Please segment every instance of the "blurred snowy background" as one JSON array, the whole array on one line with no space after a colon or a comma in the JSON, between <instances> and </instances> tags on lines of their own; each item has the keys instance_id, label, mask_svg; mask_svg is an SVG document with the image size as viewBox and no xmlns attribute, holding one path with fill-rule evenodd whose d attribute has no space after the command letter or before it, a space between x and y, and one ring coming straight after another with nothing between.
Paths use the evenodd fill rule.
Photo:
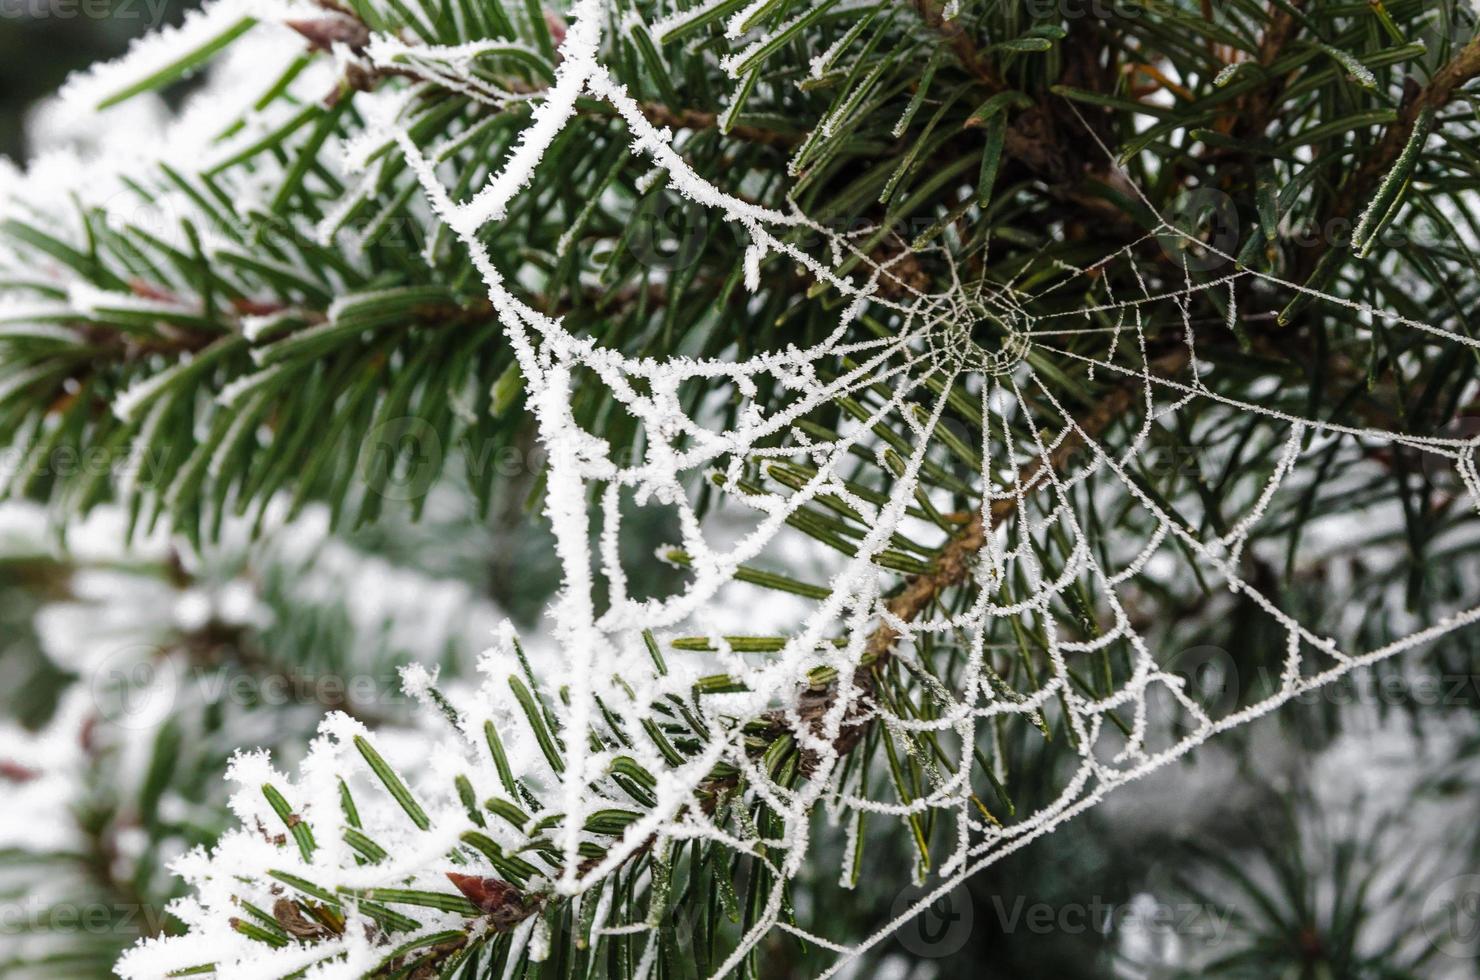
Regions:
<instances>
[{"instance_id":1,"label":"blurred snowy background","mask_svg":"<svg viewBox=\"0 0 1480 980\"><path fill-rule=\"evenodd\" d=\"M26 115L36 100L55 91L70 72L102 58L113 58L125 50L130 39L158 25L176 23L194 3L180 0L0 0L0 154L15 158L29 152L25 132Z\"/></svg>"}]
</instances>

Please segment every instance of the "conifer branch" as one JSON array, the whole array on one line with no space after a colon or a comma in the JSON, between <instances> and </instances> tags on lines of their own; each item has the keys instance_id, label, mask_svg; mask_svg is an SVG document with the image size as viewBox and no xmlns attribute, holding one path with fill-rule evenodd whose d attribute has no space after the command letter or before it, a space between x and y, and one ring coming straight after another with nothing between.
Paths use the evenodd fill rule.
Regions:
<instances>
[{"instance_id":1,"label":"conifer branch","mask_svg":"<svg viewBox=\"0 0 1480 980\"><path fill-rule=\"evenodd\" d=\"M1476 35L1457 54L1438 70L1427 85L1419 87L1411 83L1399 108L1397 120L1390 124L1370 153L1366 155L1342 185L1329 214L1327 227L1336 227L1331 223L1350 220L1359 210L1370 206L1372 195L1403 154L1423 116L1445 108L1465 85L1480 74L1480 35ZM1337 243L1330 234L1322 236L1314 246L1301 253L1297 277L1305 281L1318 273L1323 281L1329 281L1338 269L1333 267L1320 272L1323 261L1337 249L1344 248L1345 243Z\"/></svg>"},{"instance_id":2,"label":"conifer branch","mask_svg":"<svg viewBox=\"0 0 1480 980\"><path fill-rule=\"evenodd\" d=\"M1478 35L1436 72L1428 84L1416 90L1410 89L1399 108L1398 119L1389 126L1371 152L1366 155L1344 185L1332 216L1337 218L1348 218L1367 203L1369 196L1396 162L1413 136L1419 120L1427 110L1435 112L1446 107L1464 86L1480 74L1480 35Z\"/></svg>"}]
</instances>

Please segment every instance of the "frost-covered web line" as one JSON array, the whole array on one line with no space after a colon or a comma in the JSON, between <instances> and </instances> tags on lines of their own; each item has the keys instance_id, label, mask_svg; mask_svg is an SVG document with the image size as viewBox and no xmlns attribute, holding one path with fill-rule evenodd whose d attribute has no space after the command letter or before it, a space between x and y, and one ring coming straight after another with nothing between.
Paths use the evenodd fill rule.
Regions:
<instances>
[{"instance_id":1,"label":"frost-covered web line","mask_svg":"<svg viewBox=\"0 0 1480 980\"><path fill-rule=\"evenodd\" d=\"M575 737L564 775L563 892L577 895L632 856L655 833L713 839L755 853L686 805L716 761L728 760L785 821L786 836L768 844L768 861L783 880L798 872L810 846L808 814L820 802L834 815L865 811L904 817L937 808L957 815L958 843L936 890L864 943L851 947L789 923L782 926L850 959L971 874L1096 804L1111 789L1167 764L1216 734L1267 713L1302 692L1476 621L1480 608L1456 611L1425 629L1366 653L1348 653L1280 608L1239 576L1239 561L1254 530L1295 472L1309 440L1348 437L1399 445L1452 459L1474 503L1480 496L1468 440L1403 434L1306 419L1218 393L1199 374L1189 299L1208 290L1227 290L1232 322L1240 280L1259 280L1452 343L1480 345L1449 331L1241 267L1212 280L1154 292L1136 270L1136 249L1162 237L1209 249L1165 219L1145 238L1031 296L1008 285L957 284L949 294L887 298L878 286L890 273L872 262L861 282L835 273L836 264L785 242L786 230L805 227L825 234L834 259L853 252L850 242L796 213L758 207L730 197L698 176L596 60L605 16L599 0L578 2L555 81L507 163L468 202L452 202L409 136L399 140L438 213L472 252L519 357L551 461L549 511L568 578L554 621L569 662L557 672L571 693L567 726L582 732L596 721L596 679L619 673L637 688L634 706L663 693L662 679L640 669L640 630L665 631L700 620L741 564L760 556L800 507L827 494L865 517L870 529L832 580L829 596L804 618L781 651L759 666L729 653L717 635L718 657L744 680L745 693L724 696L714 717L752 717L781 705L803 749L817 756L816 777L791 790L776 784L745 754L736 726L719 729L699 757L667 773L660 803L597 865L580 870L581 819L604 802L588 792L611 759ZM748 233L747 284L754 288L765 255L782 254L853 300L829 338L807 350L790 349L740 363L623 357L537 313L511 293L476 236L503 214L584 95L605 99L630 126L634 151L648 156L678 192ZM1083 753L1057 800L1007 828L974 816L970 807L972 754L914 801L891 803L862 796L840 781L836 741L855 708L894 731L950 731L972 746L982 725L1001 716L1033 717L1058 701ZM1281 626L1287 639L1280 690L1259 703L1217 720L1185 692L1182 679L1161 669L1118 592L1172 540ZM976 375L982 421L980 492L985 538L976 575L982 586L968 610L906 622L891 614L877 560L907 519L953 384ZM1289 427L1267 480L1224 534L1209 537L1153 500L1129 473L1157 423L1193 399L1208 399ZM796 455L798 444L774 444L808 414L845 396L883 388L870 416L834 440L804 442L816 471L795 493L735 495L761 519L727 548L710 543L683 481L710 465L734 481L748 462ZM870 637L883 621L904 645L930 634L964 636L970 654L941 715L926 720L853 703L854 681ZM623 494L675 508L694 579L680 594L661 600L630 600L619 554ZM1124 449L1110 451L1027 360L1037 350L1140 388L1141 424ZM1004 698L988 679L986 646L991 622L1031 616L1044 630L1049 677L1033 693ZM1080 516L1074 493L1096 479L1110 481L1154 522L1146 541L1118 568L1108 567ZM640 423L648 438L645 460L626 466L614 463L602 442L579 428L568 409L575 374L592 373ZM887 420L904 425L915 441L883 503L862 498L843 479L849 454L868 445L873 426ZM695 379L732 386L747 403L736 428L716 432L681 409L678 388ZM1160 374L1151 368L1148 318L1169 306L1180 311L1191 381ZM1054 605L1081 578L1092 582L1110 623L1090 640L1062 636ZM1072 662L1116 644L1130 651L1133 670L1117 690L1094 696L1071 684ZM1091 280L1118 261L1140 286L1132 296L1103 295L1066 312L1033 316L1029 308L1057 291L1098 289ZM999 505L1036 530L1060 530L1069 542L1060 568L1047 567L1023 545L1008 546L994 515ZM1147 695L1160 685L1196 725L1165 748L1152 749ZM794 698L812 669L833 668L839 693L815 725L801 719ZM889 340L851 342L854 322L870 304L897 312L907 327ZM768 908L716 972L726 974L779 922L782 890L773 888ZM999 348L986 350L963 327L982 308L1007 324ZM751 399L762 374L776 379L796 397L770 416ZM1110 713L1124 709L1132 718L1119 751L1107 760L1096 756ZM1084 446L1089 462L1063 473L1055 459L1067 439ZM1072 337L1095 333L1111 338L1102 356L1068 349ZM830 381L818 377L817 365L846 353L856 366ZM610 608L598 614L592 599L595 567L611 586ZM1032 583L1027 594L997 597L1012 569ZM1044 431L1028 404L1049 407L1058 431ZM909 409L922 394L929 406L923 419ZM585 502L593 489L601 503L594 518ZM1098 314L1114 318L1109 326L1088 326ZM1310 653L1326 658L1308 671Z\"/></svg>"}]
</instances>

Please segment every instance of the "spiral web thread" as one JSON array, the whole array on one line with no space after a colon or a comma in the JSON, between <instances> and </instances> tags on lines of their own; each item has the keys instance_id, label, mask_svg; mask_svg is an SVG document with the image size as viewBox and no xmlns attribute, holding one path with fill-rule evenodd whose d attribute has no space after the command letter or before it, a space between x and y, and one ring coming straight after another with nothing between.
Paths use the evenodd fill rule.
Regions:
<instances>
[{"instance_id":1,"label":"spiral web thread","mask_svg":"<svg viewBox=\"0 0 1480 980\"><path fill-rule=\"evenodd\" d=\"M1239 573L1251 538L1280 496L1309 489L1306 460L1335 446L1382 446L1444 461L1459 474L1468 508L1480 506L1474 439L1413 435L1299 417L1219 392L1202 377L1191 299L1225 294L1227 328L1239 323L1238 287L1272 288L1341 307L1362 328L1419 331L1430 342L1480 347L1474 339L1248 269L1162 218L1146 237L1041 288L960 278L946 248L931 250L956 276L946 293L921 293L896 266L910 254L884 262L797 211L767 210L729 195L703 180L596 58L615 15L602 0L578 0L555 75L505 164L468 201L454 202L436 173L437 150L425 154L406 129L389 120L361 142L395 139L438 217L470 251L517 358L549 461L547 506L565 581L550 617L562 657L539 667L568 700L556 709L564 732L605 731L613 707L629 728L665 720L653 706L687 699L702 671L688 664L656 665L644 637L706 633L714 665L740 683L694 701L710 733L700 750L676 765L641 740L620 750L658 776L657 803L594 863L580 857L587 816L626 801L603 793L614 752L568 737L563 771L518 772L542 783L563 819L555 842L563 857L555 891L580 897L643 850L699 837L766 860L779 882L795 878L809 857L817 808L847 830L846 883L863 813L909 820L933 811L954 820L955 844L932 891L860 944L850 946L786 919L781 887L715 974L726 975L775 927L839 954L833 973L967 877L1099 803L1110 790L1355 669L1433 641L1480 618L1480 607L1457 608L1367 651L1351 652L1270 600ZM494 265L478 234L502 217L575 111L578 97L606 101L622 118L657 178L748 236L745 283L755 290L768 261L794 263L846 299L835 328L822 342L736 361L625 357L529 307ZM1218 716L1156 659L1134 605L1141 585L1173 581L1176 562L1262 610L1285 635L1279 688L1262 701ZM1195 399L1217 403L1216 424L1258 416L1281 434L1264 448L1275 462L1263 484L1242 494L1243 513L1216 534L1147 491L1132 471L1154 445L1154 430ZM725 607L760 595L737 584L741 567L797 555L790 519L812 504L847 509L867 528L833 566L826 595L788 605L785 646L762 657L736 650L719 629ZM1000 738L1003 721L1039 726L1056 711L1072 733L1079 760L1050 803L1005 825L987 817L972 787L973 746ZM960 762L926 761L931 785L907 803L864 792L860 766L848 767L850 733L871 724L906 742L927 732L957 739ZM433 809L430 835L391 866L362 868L327 834L302 873L329 888L438 880L424 871L471 825L457 802ZM622 563L623 518L648 506L676 517L688 583L662 599L637 598ZM961 579L905 615L895 601L901 536L954 540L978 530ZM779 840L735 835L693 803L718 763L734 766L786 827ZM478 50L375 40L369 56L481 101L506 101L459 70ZM1069 402L1074 378L1046 376L1039 354L1121 386L1141 421L1115 451L1102 441L1106 424ZM572 392L591 382L605 386L643 432L644 457L625 462L573 419ZM956 456L975 457L978 512L952 521L935 511L950 414L980 416L978 444L952 446ZM791 789L776 783L747 749L740 721L778 715L809 759L810 777ZM1185 267L1180 288L1154 290L1139 273L1143 248L1167 242L1216 254L1230 271L1202 283ZM873 695L864 667L884 649L923 683L941 710L901 714ZM1005 681L996 652L1020 625L1042 634L1044 674L1022 691ZM692 485L707 478L750 523L723 543L692 498ZM353 936L305 950L242 953L259 970L307 966ZM1108 689L1084 679L1085 666L1113 651L1126 660L1126 677ZM934 640L956 644L965 657L941 679L920 649ZM592 919L605 934L650 932L649 922L615 922L607 888ZM773 465L802 474L781 493L746 478ZM893 478L871 493L852 480L861 456ZM338 810L330 779L301 808L322 819ZM231 864L229 844L218 872L234 896L248 867ZM845 402L857 411L828 434L815 421ZM713 404L738 398L735 425L715 428ZM818 671L831 672L833 697L804 696ZM1124 508L1114 536L1098 531L1097 513ZM1172 354L1152 354L1169 323L1181 332ZM1153 695L1171 701L1181 729L1157 716ZM519 928L518 947L539 942L536 916ZM1069 598L1087 587L1094 628ZM124 975L147 976L151 961L144 949ZM825 242L817 255L794 243L801 236ZM883 317L898 325L891 335L867 328ZM1099 339L1103 354L1074 346L1085 337ZM656 957L656 940L646 946L644 973Z\"/></svg>"},{"instance_id":2,"label":"spiral web thread","mask_svg":"<svg viewBox=\"0 0 1480 980\"><path fill-rule=\"evenodd\" d=\"M956 816L957 844L935 889L860 945L850 947L783 920L779 887L764 915L717 972L726 973L774 926L839 953L845 963L973 873L1099 802L1113 788L1166 764L1216 734L1261 716L1302 692L1480 619L1480 607L1459 610L1376 649L1356 654L1311 630L1240 577L1239 566L1250 535L1316 444L1347 438L1447 458L1461 475L1472 507L1480 496L1469 440L1416 436L1300 418L1216 393L1199 375L1189 300L1203 290L1226 291L1230 325L1239 317L1235 287L1247 278L1346 307L1352 318L1475 348L1475 340L1229 263L1223 277L1155 295L1136 272L1136 250L1156 238L1204 246L1163 218L1149 236L1033 295L1010 284L960 283L944 294L921 294L806 217L754 207L707 185L596 61L603 15L596 0L578 3L556 82L507 166L467 203L453 203L410 138L399 139L439 214L474 254L518 354L551 459L549 509L567 579L553 618L568 662L557 672L571 695L566 725L581 732L597 720L601 678L621 676L637 690L632 709L667 691L643 649L641 630L669 631L700 622L742 565L763 555L799 507L827 496L863 516L870 529L832 580L828 596L802 617L782 650L756 663L713 635L719 658L746 690L706 700L714 719L751 717L782 704L802 749L816 756L816 776L790 791L773 783L744 751L737 726L719 727L699 757L666 773L660 805L598 864L578 874L582 819L565 820L563 892L578 893L627 860L656 831L672 840L708 836L754 854L756 841L735 840L687 803L716 761L729 761L786 821L785 838L766 842L772 868L783 881L797 873L808 852L809 812L819 803L840 820L862 811L906 817L934 808ZM742 362L630 359L594 345L520 303L484 254L476 232L502 211L572 112L578 93L606 100L631 126L634 152L647 155L679 193L718 213L751 236L747 278L753 285L766 255L782 255L852 300L831 336L810 350L789 349ZM1058 701L1079 744L1080 764L1054 803L1006 828L980 817L971 803L971 752L912 803L887 802L858 795L855 779L843 780L838 736L859 717L875 717L895 732L952 732L968 747L994 718L1034 716ZM1177 676L1161 669L1118 592L1143 574L1160 550L1174 547L1275 620L1287 636L1281 685L1269 698L1221 718L1210 717ZM877 565L895 533L907 526L951 391L975 391L986 437L980 443L983 539L974 574L981 587L969 608L906 622L891 613L883 592L892 577ZM1163 509L1128 472L1156 425L1196 398L1217 401L1233 414L1258 413L1286 430L1267 481L1225 533L1211 537ZM854 676L880 623L892 628L902 649L928 634L956 637L969 651L962 676L934 687L948 709L930 719L891 716L858 692ZM618 549L626 500L659 503L677 511L693 580L677 595L661 600L631 600ZM1032 351L1047 352L1100 378L1123 378L1138 388L1144 417L1127 448L1113 452L1077 421L1061 390L1027 361ZM816 472L792 493L733 493L758 519L750 531L724 548L709 542L685 486L707 469L726 487L739 479L745 463L808 459ZM627 466L612 463L605 445L576 426L567 407L573 387L588 375L607 386L646 432L646 457ZM986 639L993 621L1034 618L1048 639L1049 676L1035 692L1004 692L992 681ZM1147 520L1148 536L1129 554L1110 555L1085 527L1085 484L1110 482ZM882 503L850 490L845 475L852 454L872 451L872 429L881 422L908 436L911 451ZM566 814L584 814L609 804L588 792L610 760L576 737L562 782ZM1158 375L1148 362L1148 322L1169 308L1180 317L1190 370L1185 377ZM737 393L745 402L738 426L716 432L681 408L680 389L694 383ZM1080 579L1089 583L1110 625L1086 641L1063 636L1055 603ZM1131 652L1131 677L1104 697L1088 694L1070 679L1075 664L1113 645ZM1009 547L999 527L999 509L1070 542L1059 568L1047 568L1024 543ZM826 441L799 431L796 424L820 408L867 393L870 416ZM809 670L836 670L838 691L819 719L801 719L796 699ZM1193 719L1188 731L1159 743L1147 697L1159 686ZM1048 293L1076 290L1099 297L1099 304L1036 317L1029 308ZM891 311L907 325L895 336L859 339L858 321L873 308ZM1099 332L1110 340L1102 359L1062 347L1072 335ZM824 234L830 256L818 259L787 242L797 228ZM791 397L770 414L750 399L763 377ZM1141 285L1134 296L1112 296L1106 271L1118 265ZM1001 328L996 348L974 341L967 325L988 315ZM1102 754L1112 710L1132 719L1116 750ZM999 602L1000 585L1016 571L1035 584L1030 594ZM1061 472L1055 455L1068 439L1084 444L1081 464ZM849 256L872 272L862 283L834 273ZM851 368L824 378L816 367L843 356ZM611 605L598 615L592 593L604 578ZM1045 408L1061 422L1055 432L1034 422ZM596 520L586 510L591 494L601 502ZM641 931L638 922L607 931Z\"/></svg>"}]
</instances>

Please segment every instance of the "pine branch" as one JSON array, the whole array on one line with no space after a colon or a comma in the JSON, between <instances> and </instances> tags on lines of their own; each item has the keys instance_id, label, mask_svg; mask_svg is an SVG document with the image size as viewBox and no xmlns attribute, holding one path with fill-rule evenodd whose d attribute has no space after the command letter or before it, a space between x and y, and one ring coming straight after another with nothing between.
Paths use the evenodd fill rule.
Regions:
<instances>
[{"instance_id":1,"label":"pine branch","mask_svg":"<svg viewBox=\"0 0 1480 980\"><path fill-rule=\"evenodd\" d=\"M1398 110L1398 119L1387 128L1377 144L1343 183L1328 216L1327 227L1334 227L1334 222L1348 221L1362 208L1369 207L1374 193L1399 160L1425 114L1437 112L1447 106L1466 84L1480 74L1480 36L1476 36L1435 74L1427 85L1416 89L1410 85ZM1345 251L1346 243L1337 241L1327 233L1314 246L1302 252L1296 278L1319 288L1334 278L1344 261L1337 253Z\"/></svg>"},{"instance_id":2,"label":"pine branch","mask_svg":"<svg viewBox=\"0 0 1480 980\"><path fill-rule=\"evenodd\" d=\"M982 53L969 29L958 20L947 21L944 16L945 6L936 0L909 0L926 26L939 33L947 43L960 65L991 93L1004 91L1006 86L999 72Z\"/></svg>"},{"instance_id":3,"label":"pine branch","mask_svg":"<svg viewBox=\"0 0 1480 980\"><path fill-rule=\"evenodd\" d=\"M930 573L909 577L901 591L885 602L891 615L906 623L914 621L949 591L969 579L978 553L985 546L990 529L979 507L961 529L942 547ZM1140 384L1129 383L1116 387L1076 420L1076 429L1066 432L1048 457L1024 465L1016 480L1026 493L1047 488L1047 471L1061 472L1090 439L1098 437L1139 404ZM861 745L876 717L869 712L878 676L886 667L900 636L895 627L885 622L868 636L859 670L854 679L849 714L832 746L841 757ZM820 689L809 689L801 695L795 710L798 720L820 730L822 718L831 710L840 694L836 684ZM727 774L706 779L695 794L702 808L711 815L718 802L737 787L736 775ZM1152 360L1148 370L1162 377L1176 376L1190 361L1190 353L1183 344ZM1018 506L1016 496L992 502L989 508L992 526L1011 518ZM508 891L511 903L525 909L536 899L499 880L500 891ZM772 733L786 732L792 725L786 713L777 711L765 719ZM625 859L628 864L645 854L657 840L651 837ZM816 763L803 760L804 772ZM766 749L756 748L753 754L762 756ZM449 956L460 944L446 950Z\"/></svg>"},{"instance_id":4,"label":"pine branch","mask_svg":"<svg viewBox=\"0 0 1480 980\"><path fill-rule=\"evenodd\" d=\"M1437 72L1426 86L1406 94L1400 107L1398 119L1388 127L1375 147L1364 159L1342 187L1332 214L1333 218L1347 218L1367 202L1373 191L1395 164L1413 136L1418 122L1425 112L1436 112L1446 107L1464 85L1480 75L1480 36L1477 36Z\"/></svg>"}]
</instances>

